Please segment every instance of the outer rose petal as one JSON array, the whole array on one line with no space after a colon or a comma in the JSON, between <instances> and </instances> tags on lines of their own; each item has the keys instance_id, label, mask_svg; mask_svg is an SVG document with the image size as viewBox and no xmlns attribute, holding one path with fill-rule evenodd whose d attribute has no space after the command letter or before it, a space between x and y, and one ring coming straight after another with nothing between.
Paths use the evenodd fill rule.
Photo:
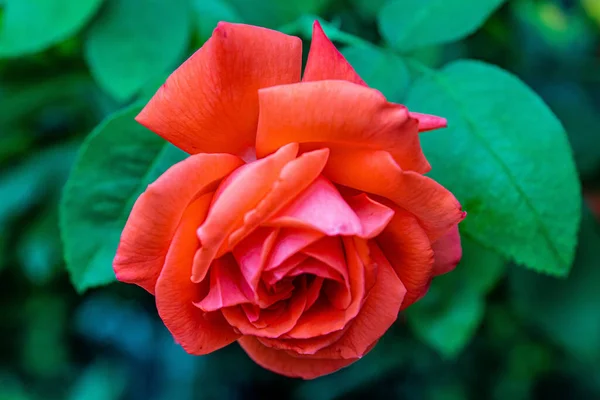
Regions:
<instances>
[{"instance_id":1,"label":"outer rose petal","mask_svg":"<svg viewBox=\"0 0 600 400\"><path fill-rule=\"evenodd\" d=\"M434 275L440 275L452 271L459 263L462 257L462 250L460 236L458 226L455 226L447 233L431 245L434 252L435 259L433 267L433 271Z\"/></svg>"},{"instance_id":2,"label":"outer rose petal","mask_svg":"<svg viewBox=\"0 0 600 400\"><path fill-rule=\"evenodd\" d=\"M286 339L256 338L264 345L277 350L288 350L299 355L313 355L318 351L338 341L342 337L343 337L347 330L342 330L325 335L318 336L308 339Z\"/></svg>"},{"instance_id":3,"label":"outer rose petal","mask_svg":"<svg viewBox=\"0 0 600 400\"><path fill-rule=\"evenodd\" d=\"M136 201L122 234L120 243L113 264L117 279L124 282L137 284L153 294L154 287L164 263L170 243L185 209L194 198L206 191L244 163L240 158L227 154L200 154L192 156L170 168L152 184L147 189Z\"/></svg>"},{"instance_id":4,"label":"outer rose petal","mask_svg":"<svg viewBox=\"0 0 600 400\"><path fill-rule=\"evenodd\" d=\"M311 149L316 145L329 147L333 153L340 148L354 148L384 150L389 151L402 168L423 173L429 171L430 167L421 149L418 133L418 122L410 117L407 110L404 106L387 102L384 96L378 91L344 81L335 81L331 80L276 86L259 91L260 112L256 142L257 154L261 158L288 143L297 142Z\"/></svg>"},{"instance_id":5,"label":"outer rose petal","mask_svg":"<svg viewBox=\"0 0 600 400\"><path fill-rule=\"evenodd\" d=\"M389 154L383 151L361 150L348 150L331 153L328 163L323 174L336 183L356 189L385 197L416 216L428 235L431 241L435 241L465 217L466 213L462 212L460 204L448 190L430 178L411 171L403 171Z\"/></svg>"},{"instance_id":6,"label":"outer rose petal","mask_svg":"<svg viewBox=\"0 0 600 400\"><path fill-rule=\"evenodd\" d=\"M429 239L414 216L405 211L398 209L394 217L383 232L378 236L376 240L387 259L394 269L407 291L401 308L405 308L423 295L427 288L432 275L434 258L434 254ZM373 248L369 246L372 253Z\"/></svg>"},{"instance_id":7,"label":"outer rose petal","mask_svg":"<svg viewBox=\"0 0 600 400\"><path fill-rule=\"evenodd\" d=\"M185 213L173 239L162 271L156 285L156 303L159 315L177 342L189 353L197 355L206 354L225 346L236 340L239 336L225 320L220 312L205 313L192 304L201 300L202 291L200 285L192 283L190 279L190 272L192 260L199 243L195 233L196 228L204 219L207 213L212 194L207 194L192 203Z\"/></svg>"},{"instance_id":8,"label":"outer rose petal","mask_svg":"<svg viewBox=\"0 0 600 400\"><path fill-rule=\"evenodd\" d=\"M258 89L300 81L301 68L301 39L271 30L253 26L220 22L205 45L193 55L173 73L138 116L137 121L190 154L220 152L240 154L254 144L258 113Z\"/></svg>"},{"instance_id":9,"label":"outer rose petal","mask_svg":"<svg viewBox=\"0 0 600 400\"><path fill-rule=\"evenodd\" d=\"M337 49L324 32L319 22L315 21L313 27L313 32L311 45L306 66L303 77L303 82L309 81L330 80L343 80L365 86L368 86L357 73L351 65ZM422 132L446 127L446 119L431 115L410 112L410 116L419 121L419 132Z\"/></svg>"},{"instance_id":10,"label":"outer rose petal","mask_svg":"<svg viewBox=\"0 0 600 400\"><path fill-rule=\"evenodd\" d=\"M310 49L304 73L302 79L303 82L309 81L330 80L345 80L360 85L367 86L353 68L326 35L318 21L315 21L313 25L313 31Z\"/></svg>"},{"instance_id":11,"label":"outer rose petal","mask_svg":"<svg viewBox=\"0 0 600 400\"><path fill-rule=\"evenodd\" d=\"M256 338L249 336L244 336L237 341L250 357L258 364L267 369L276 373L290 377L299 377L305 379L311 379L332 373L356 361L358 359L339 359L335 360L325 359L314 359L293 357L283 350L276 350L265 346L259 342Z\"/></svg>"}]
</instances>

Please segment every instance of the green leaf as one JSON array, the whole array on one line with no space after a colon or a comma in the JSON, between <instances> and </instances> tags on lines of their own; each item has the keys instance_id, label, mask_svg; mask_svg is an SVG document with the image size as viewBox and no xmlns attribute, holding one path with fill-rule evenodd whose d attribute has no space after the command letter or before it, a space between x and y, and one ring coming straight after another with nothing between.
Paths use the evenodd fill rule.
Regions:
<instances>
[{"instance_id":1,"label":"green leaf","mask_svg":"<svg viewBox=\"0 0 600 400\"><path fill-rule=\"evenodd\" d=\"M421 136L425 153L432 165L432 176L455 194L469 215L461 225L463 231L480 243L534 270L558 276L567 276L574 256L581 201L580 187L571 152L563 127L541 99L516 77L496 67L475 61L456 61L438 72L428 71L412 86L406 102L412 110L444 116L448 119L448 129L426 133Z\"/></svg>"},{"instance_id":2,"label":"green leaf","mask_svg":"<svg viewBox=\"0 0 600 400\"><path fill-rule=\"evenodd\" d=\"M196 29L201 42L202 43L209 39L211 36L218 23L222 21L231 22L243 22L241 17L238 13L236 9L232 7L229 3L223 0L193 0L192 6L195 15Z\"/></svg>"},{"instance_id":3,"label":"green leaf","mask_svg":"<svg viewBox=\"0 0 600 400\"><path fill-rule=\"evenodd\" d=\"M283 25L293 21L305 14L321 15L333 0L255 0L251 1L245 0L229 0L228 2L235 8L246 23L272 28L278 28Z\"/></svg>"},{"instance_id":4,"label":"green leaf","mask_svg":"<svg viewBox=\"0 0 600 400\"><path fill-rule=\"evenodd\" d=\"M509 275L511 302L522 318L525 324L535 326L548 336L552 341L561 346L578 359L583 361L600 362L600 318L598 318L598 304L600 304L600 292L597 287L600 280L600 228L586 208L581 226L579 243L572 273L567 280L557 280L514 267Z\"/></svg>"},{"instance_id":5,"label":"green leaf","mask_svg":"<svg viewBox=\"0 0 600 400\"><path fill-rule=\"evenodd\" d=\"M385 40L393 47L401 51L409 51L422 47L445 43L461 39L475 32L485 21L505 0L479 0L475 1L455 0L394 0L387 3L380 11L378 17L379 29Z\"/></svg>"},{"instance_id":6,"label":"green leaf","mask_svg":"<svg viewBox=\"0 0 600 400\"><path fill-rule=\"evenodd\" d=\"M482 320L485 308L485 296L496 284L503 275L505 262L498 254L479 245L463 235L462 239L463 251L463 258L455 270L445 275L434 278L427 294L424 298L407 309L407 317L409 325L417 337L447 358L456 357L474 335Z\"/></svg>"},{"instance_id":7,"label":"green leaf","mask_svg":"<svg viewBox=\"0 0 600 400\"><path fill-rule=\"evenodd\" d=\"M104 0L5 0L0 22L0 57L16 57L39 52L70 37L87 24Z\"/></svg>"},{"instance_id":8,"label":"green leaf","mask_svg":"<svg viewBox=\"0 0 600 400\"><path fill-rule=\"evenodd\" d=\"M191 22L189 0L156 1L135 0L108 0L106 5L89 31L85 41L85 58L92 74L100 86L118 100L123 101L130 99L137 92L152 78L173 68L185 53L189 38Z\"/></svg>"},{"instance_id":9,"label":"green leaf","mask_svg":"<svg viewBox=\"0 0 600 400\"><path fill-rule=\"evenodd\" d=\"M368 85L381 91L389 101L396 102L400 102L404 98L410 82L410 73L403 59L388 51L372 46L353 46L342 49L342 53L363 79Z\"/></svg>"},{"instance_id":10,"label":"green leaf","mask_svg":"<svg viewBox=\"0 0 600 400\"><path fill-rule=\"evenodd\" d=\"M172 165L185 158L185 154L156 135L135 122L134 118L141 109L141 105L135 105L109 117L95 129L82 145L78 158L64 190L60 210L60 222L65 256L72 283L80 293L88 288L109 283L116 280L112 269L112 261L118 245L121 233L134 202L150 183Z\"/></svg>"}]
</instances>

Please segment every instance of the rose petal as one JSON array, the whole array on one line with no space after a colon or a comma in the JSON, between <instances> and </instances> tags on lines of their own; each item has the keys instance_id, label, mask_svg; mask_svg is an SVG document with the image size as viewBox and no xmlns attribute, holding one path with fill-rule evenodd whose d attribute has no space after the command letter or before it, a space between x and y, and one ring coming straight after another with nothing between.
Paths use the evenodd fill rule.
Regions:
<instances>
[{"instance_id":1,"label":"rose petal","mask_svg":"<svg viewBox=\"0 0 600 400\"><path fill-rule=\"evenodd\" d=\"M337 49L324 32L319 22L315 21L313 27L313 32L311 45L306 66L302 80L304 82L310 81L331 80L343 80L364 86L368 86L341 53ZM447 126L446 119L431 115L410 112L410 117L418 120L419 124L419 132L442 128Z\"/></svg>"},{"instance_id":2,"label":"rose petal","mask_svg":"<svg viewBox=\"0 0 600 400\"><path fill-rule=\"evenodd\" d=\"M348 205L352 208L354 212L360 219L362 227L362 233L361 237L366 238L373 238L379 235L394 215L394 211L388 207L371 199L364 193L359 195L345 198Z\"/></svg>"},{"instance_id":3,"label":"rose petal","mask_svg":"<svg viewBox=\"0 0 600 400\"><path fill-rule=\"evenodd\" d=\"M279 232L279 229L265 228L261 227L255 231L249 236L238 244L232 251L233 254L239 266L241 272L254 294L257 301L258 286L267 260Z\"/></svg>"},{"instance_id":4,"label":"rose petal","mask_svg":"<svg viewBox=\"0 0 600 400\"><path fill-rule=\"evenodd\" d=\"M190 157L170 168L143 192L135 203L121 236L121 240L112 265L118 280L139 285L151 293L154 293L154 287L164 263L169 246L185 209L193 199L207 190L213 190L214 185L244 163L237 157L226 154L198 154Z\"/></svg>"},{"instance_id":5,"label":"rose petal","mask_svg":"<svg viewBox=\"0 0 600 400\"><path fill-rule=\"evenodd\" d=\"M289 257L276 268L266 271L262 275L262 279L267 285L272 286L289 274L293 270L300 264L306 260L309 257L300 253L296 253Z\"/></svg>"},{"instance_id":6,"label":"rose petal","mask_svg":"<svg viewBox=\"0 0 600 400\"><path fill-rule=\"evenodd\" d=\"M251 289L241 273L239 267L231 254L229 254L213 261L210 270L210 289L208 294L199 302L195 302L194 305L206 312L216 311L222 308L251 302L254 297Z\"/></svg>"},{"instance_id":7,"label":"rose petal","mask_svg":"<svg viewBox=\"0 0 600 400\"><path fill-rule=\"evenodd\" d=\"M307 300L304 311L308 311L315 303L318 300L324 280L322 277L316 276L313 281L307 284Z\"/></svg>"},{"instance_id":8,"label":"rose petal","mask_svg":"<svg viewBox=\"0 0 600 400\"><path fill-rule=\"evenodd\" d=\"M336 183L384 197L416 216L428 235L431 241L435 241L464 218L466 213L462 212L460 204L448 190L430 178L411 171L402 171L389 153L382 151L360 150L349 150L332 153L324 172L327 177Z\"/></svg>"},{"instance_id":9,"label":"rose petal","mask_svg":"<svg viewBox=\"0 0 600 400\"><path fill-rule=\"evenodd\" d=\"M348 269L346 265L345 257L342 242L339 237L327 236L302 249L302 253L314 258L328 265L342 277L344 281L348 282Z\"/></svg>"},{"instance_id":10,"label":"rose petal","mask_svg":"<svg viewBox=\"0 0 600 400\"><path fill-rule=\"evenodd\" d=\"M373 261L372 256L371 258L369 243L372 242L361 238L353 237L354 243L358 255L362 262L365 267L365 288L367 295L375 284L377 277L378 267L377 263Z\"/></svg>"},{"instance_id":11,"label":"rose petal","mask_svg":"<svg viewBox=\"0 0 600 400\"><path fill-rule=\"evenodd\" d=\"M311 275L317 277L321 277L333 281L344 283L342 276L334 269L330 266L320 261L313 258L307 258L288 273L288 276L293 277L304 275Z\"/></svg>"},{"instance_id":12,"label":"rose petal","mask_svg":"<svg viewBox=\"0 0 600 400\"><path fill-rule=\"evenodd\" d=\"M343 81L329 80L278 86L260 90L259 94L260 112L256 143L257 155L261 157L271 153L283 145L294 142L302 144L305 148L328 147L333 152L341 148L358 148L389 151L402 168L423 173L429 171L430 167L422 151L419 139L417 121L409 117L407 109L401 105L389 103L379 91Z\"/></svg>"},{"instance_id":13,"label":"rose petal","mask_svg":"<svg viewBox=\"0 0 600 400\"><path fill-rule=\"evenodd\" d=\"M301 39L267 29L253 26L220 22L206 44L193 55L173 73L138 116L137 121L190 154L221 152L239 155L254 144L258 115L258 89L300 81L302 49Z\"/></svg>"},{"instance_id":14,"label":"rose petal","mask_svg":"<svg viewBox=\"0 0 600 400\"><path fill-rule=\"evenodd\" d=\"M377 243L394 269L407 291L402 307L403 309L414 302L425 292L433 273L434 254L431 246L431 242L415 217L406 211L397 209L393 218L382 233L376 239ZM373 250L372 244L369 250Z\"/></svg>"},{"instance_id":15,"label":"rose petal","mask_svg":"<svg viewBox=\"0 0 600 400\"><path fill-rule=\"evenodd\" d=\"M232 248L244 238L249 235L263 222L272 216L312 183L320 174L324 167L327 161L329 153L329 149L321 149L309 152L301 155L284 166L277 181L273 185L270 190L255 208L245 214L243 225L230 235L228 242L228 248Z\"/></svg>"},{"instance_id":16,"label":"rose petal","mask_svg":"<svg viewBox=\"0 0 600 400\"><path fill-rule=\"evenodd\" d=\"M295 326L305 308L307 296L307 289L304 279L300 283L296 288L291 298L285 305L282 312L269 313L269 310L261 310L259 319L254 323L250 323L242 309L239 307L231 307L222 309L223 315L230 325L235 326L243 335L249 335L274 338L278 337L287 332ZM264 321L264 324L259 324Z\"/></svg>"},{"instance_id":17,"label":"rose petal","mask_svg":"<svg viewBox=\"0 0 600 400\"><path fill-rule=\"evenodd\" d=\"M212 197L212 193L201 197L188 207L174 236L166 258L164 267L156 283L156 304L159 315L177 342L190 354L203 355L225 346L234 341L239 337L225 320L220 312L206 313L194 306L193 302L201 300L202 292L201 285L190 282L191 264L195 251L199 244L195 234L197 227L205 218Z\"/></svg>"},{"instance_id":18,"label":"rose petal","mask_svg":"<svg viewBox=\"0 0 600 400\"><path fill-rule=\"evenodd\" d=\"M374 343L385 333L396 320L404 297L407 292L404 286L380 250L374 243L371 247L371 253L374 260L378 265L378 272L376 282L360 311L354 320L350 322L348 330L340 340L314 354L314 358L336 358L353 359L361 357L369 351Z\"/></svg>"},{"instance_id":19,"label":"rose petal","mask_svg":"<svg viewBox=\"0 0 600 400\"><path fill-rule=\"evenodd\" d=\"M347 237L343 237L343 239L349 274L350 290L352 302L344 311L333 307L327 302L320 299L315 303L313 307L302 315L295 327L286 334L283 338L305 339L327 334L343 329L349 321L357 315L360 309L365 293L365 269L356 251L352 238Z\"/></svg>"},{"instance_id":20,"label":"rose petal","mask_svg":"<svg viewBox=\"0 0 600 400\"><path fill-rule=\"evenodd\" d=\"M460 236L458 226L452 228L444 235L431 245L434 252L434 259L433 271L434 275L440 275L452 271L459 263L462 257L462 250Z\"/></svg>"},{"instance_id":21,"label":"rose petal","mask_svg":"<svg viewBox=\"0 0 600 400\"><path fill-rule=\"evenodd\" d=\"M423 132L438 129L447 127L447 120L444 118L432 115L412 112L409 114L413 118L418 120L419 126L419 132Z\"/></svg>"},{"instance_id":22,"label":"rose petal","mask_svg":"<svg viewBox=\"0 0 600 400\"><path fill-rule=\"evenodd\" d=\"M192 280L199 283L204 277L212 260L217 256L221 247L230 233L243 223L244 214L255 207L270 189L273 184L277 179L283 167L296 156L298 149L297 144L290 144L283 147L269 157L247 164L233 175L223 182L216 195L207 217L203 224L198 229L197 234L201 242L201 247L196 254L192 271Z\"/></svg>"},{"instance_id":23,"label":"rose petal","mask_svg":"<svg viewBox=\"0 0 600 400\"><path fill-rule=\"evenodd\" d=\"M317 19L313 25L312 39L307 61L302 80L303 82L314 81L339 79L348 81L360 85L367 86L353 68L326 35Z\"/></svg>"},{"instance_id":24,"label":"rose petal","mask_svg":"<svg viewBox=\"0 0 600 400\"><path fill-rule=\"evenodd\" d=\"M271 252L265 267L263 271L270 271L278 267L286 260L306 247L320 239L324 236L321 232L304 229L282 228L275 242L272 247Z\"/></svg>"},{"instance_id":25,"label":"rose petal","mask_svg":"<svg viewBox=\"0 0 600 400\"><path fill-rule=\"evenodd\" d=\"M357 360L346 360L342 359L334 360L320 360L300 358L294 357L282 350L276 350L265 346L259 342L256 338L249 336L244 336L237 341L253 361L265 368L279 374L290 377L297 377L305 379L311 379L332 373L352 363Z\"/></svg>"},{"instance_id":26,"label":"rose petal","mask_svg":"<svg viewBox=\"0 0 600 400\"><path fill-rule=\"evenodd\" d=\"M266 223L270 226L317 230L329 236L343 235L348 236L357 235L362 236L362 227L361 222L333 185L323 177L319 177L289 204Z\"/></svg>"},{"instance_id":27,"label":"rose petal","mask_svg":"<svg viewBox=\"0 0 600 400\"><path fill-rule=\"evenodd\" d=\"M263 338L257 337L258 340L264 345L271 348L279 350L286 350L297 354L291 354L296 357L304 355L312 355L316 353L320 350L331 345L339 340L344 336L347 330L345 328L344 330L338 331L308 339L283 339L279 338L275 339L269 338Z\"/></svg>"}]
</instances>

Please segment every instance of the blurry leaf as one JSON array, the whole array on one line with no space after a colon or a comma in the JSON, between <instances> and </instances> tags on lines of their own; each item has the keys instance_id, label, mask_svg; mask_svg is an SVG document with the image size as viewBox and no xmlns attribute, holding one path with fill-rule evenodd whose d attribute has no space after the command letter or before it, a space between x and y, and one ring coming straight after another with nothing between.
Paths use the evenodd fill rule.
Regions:
<instances>
[{"instance_id":1,"label":"blurry leaf","mask_svg":"<svg viewBox=\"0 0 600 400\"><path fill-rule=\"evenodd\" d=\"M0 127L11 126L11 130L6 133L7 138L15 134L13 126L20 122L24 122L29 126L35 121L39 114L53 106L60 105L74 109L77 114L86 114L89 110L98 111L99 105L98 92L92 79L84 74L66 74L38 81L13 83L4 87L0 94L0 107L3 111L0 115ZM5 134L4 131L0 141L0 147L4 147ZM26 141L27 137L21 139Z\"/></svg>"},{"instance_id":2,"label":"blurry leaf","mask_svg":"<svg viewBox=\"0 0 600 400\"><path fill-rule=\"evenodd\" d=\"M469 215L461 225L462 230L478 242L534 270L558 276L567 276L574 256L581 203L580 186L566 135L560 123L539 97L513 75L496 67L475 61L456 61L438 72L428 71L411 88L406 101L410 109L443 116L448 119L448 130L426 133L421 136L424 151L432 165L432 176L455 194Z\"/></svg>"},{"instance_id":3,"label":"blurry leaf","mask_svg":"<svg viewBox=\"0 0 600 400\"><path fill-rule=\"evenodd\" d=\"M0 372L0 400L30 400L33 398L28 395L24 385L20 382L18 378L15 376Z\"/></svg>"},{"instance_id":4,"label":"blurry leaf","mask_svg":"<svg viewBox=\"0 0 600 400\"><path fill-rule=\"evenodd\" d=\"M68 400L115 400L123 398L124 393L129 379L127 371L123 366L112 361L100 359L89 366L80 374L75 384L71 389Z\"/></svg>"},{"instance_id":5,"label":"blurry leaf","mask_svg":"<svg viewBox=\"0 0 600 400\"><path fill-rule=\"evenodd\" d=\"M401 58L392 53L373 46L355 46L342 49L342 53L363 79L368 85L381 91L389 101L396 102L400 102L405 95L410 81L410 75L407 66Z\"/></svg>"},{"instance_id":6,"label":"blurry leaf","mask_svg":"<svg viewBox=\"0 0 600 400\"><path fill-rule=\"evenodd\" d=\"M133 120L141 109L141 105L134 105L108 118L91 133L82 146L73 170L66 185L61 202L60 221L65 257L72 283L80 293L88 288L109 283L115 280L112 263L119 241L121 233L134 202L147 186L169 167L184 158L185 154Z\"/></svg>"},{"instance_id":7,"label":"blurry leaf","mask_svg":"<svg viewBox=\"0 0 600 400\"><path fill-rule=\"evenodd\" d=\"M587 13L589 17L593 19L600 28L600 3L596 0L582 0L582 4Z\"/></svg>"},{"instance_id":8,"label":"blurry leaf","mask_svg":"<svg viewBox=\"0 0 600 400\"><path fill-rule=\"evenodd\" d=\"M548 277L537 275L525 270L513 268L510 274L511 302L527 324L536 326L556 343L564 348L579 360L600 362L600 315L598 308L600 301L600 292L597 287L600 280L600 228L586 208L582 221L576 258L572 272L567 280L555 280Z\"/></svg>"},{"instance_id":9,"label":"blurry leaf","mask_svg":"<svg viewBox=\"0 0 600 400\"><path fill-rule=\"evenodd\" d=\"M0 228L9 220L37 204L43 204L56 195L66 180L77 150L79 146L79 142L69 142L50 147L36 154L32 155L20 164L4 172L0 176Z\"/></svg>"},{"instance_id":10,"label":"blurry leaf","mask_svg":"<svg viewBox=\"0 0 600 400\"><path fill-rule=\"evenodd\" d=\"M359 16L364 18L375 19L377 16L379 11L385 4L389 0L350 0L352 5L355 7Z\"/></svg>"},{"instance_id":11,"label":"blurry leaf","mask_svg":"<svg viewBox=\"0 0 600 400\"><path fill-rule=\"evenodd\" d=\"M457 356L468 343L475 333L483 318L485 306L485 296L495 285L504 273L504 260L496 253L482 247L463 235L463 258L455 270L445 275L434 278L428 292L423 299L408 308L406 313L409 325L417 337L433 348L445 357L451 358Z\"/></svg>"},{"instance_id":12,"label":"blurry leaf","mask_svg":"<svg viewBox=\"0 0 600 400\"><path fill-rule=\"evenodd\" d=\"M421 47L445 43L461 39L475 32L485 21L505 0L479 0L475 1L457 0L394 0L389 2L380 10L378 18L380 31L385 40L394 48L406 52Z\"/></svg>"},{"instance_id":13,"label":"blurry leaf","mask_svg":"<svg viewBox=\"0 0 600 400\"><path fill-rule=\"evenodd\" d=\"M304 14L308 14L321 15L333 0L255 0L251 1L245 0L229 0L228 2L238 11L238 15L241 16L244 22L249 24L262 26L270 28L278 28L283 25L292 22Z\"/></svg>"},{"instance_id":14,"label":"blurry leaf","mask_svg":"<svg viewBox=\"0 0 600 400\"><path fill-rule=\"evenodd\" d=\"M102 4L103 0L4 0L3 13L0 23L0 57L16 57L41 51L65 39L74 34L88 22Z\"/></svg>"},{"instance_id":15,"label":"blurry leaf","mask_svg":"<svg viewBox=\"0 0 600 400\"><path fill-rule=\"evenodd\" d=\"M20 349L22 353L22 361L27 372L41 378L52 378L63 372L67 366L66 327L67 314L66 303L60 297L43 295L29 298L23 311L25 318L26 326L22 335L23 345Z\"/></svg>"},{"instance_id":16,"label":"blurry leaf","mask_svg":"<svg viewBox=\"0 0 600 400\"><path fill-rule=\"evenodd\" d=\"M600 125L600 115L594 106L592 101L580 85L566 83L561 85L546 85L540 93L564 125L569 137L573 150L578 169L583 176L590 178L595 176L600 170L600 133L598 129Z\"/></svg>"},{"instance_id":17,"label":"blurry leaf","mask_svg":"<svg viewBox=\"0 0 600 400\"><path fill-rule=\"evenodd\" d=\"M196 17L195 19L197 28L196 27L201 43L202 43L209 39L217 25L221 21L238 23L243 22L241 17L233 7L226 0L193 0L192 6Z\"/></svg>"},{"instance_id":18,"label":"blurry leaf","mask_svg":"<svg viewBox=\"0 0 600 400\"><path fill-rule=\"evenodd\" d=\"M17 255L20 262L28 279L35 284L42 285L48 282L52 277L57 267L62 261L62 253L58 223L57 203L52 201L51 206L39 217L34 220L26 229L24 233L20 238L17 249Z\"/></svg>"},{"instance_id":19,"label":"blurry leaf","mask_svg":"<svg viewBox=\"0 0 600 400\"><path fill-rule=\"evenodd\" d=\"M558 58L567 57L571 59L579 57L586 57L589 52L595 44L595 33L593 27L578 14L566 12L555 0L542 0L534 2L527 0L515 0L511 2L511 7L516 20L515 27L525 31L523 33L519 32L519 36L523 35L524 42L520 45L532 53L524 56L535 57L540 57L540 52L545 52L549 55Z\"/></svg>"},{"instance_id":20,"label":"blurry leaf","mask_svg":"<svg viewBox=\"0 0 600 400\"><path fill-rule=\"evenodd\" d=\"M190 32L189 0L156 1L138 0L108 0L99 16L88 32L85 43L85 58L95 79L103 89L120 101L128 100L142 88L147 81L158 74L172 69L185 54Z\"/></svg>"}]
</instances>

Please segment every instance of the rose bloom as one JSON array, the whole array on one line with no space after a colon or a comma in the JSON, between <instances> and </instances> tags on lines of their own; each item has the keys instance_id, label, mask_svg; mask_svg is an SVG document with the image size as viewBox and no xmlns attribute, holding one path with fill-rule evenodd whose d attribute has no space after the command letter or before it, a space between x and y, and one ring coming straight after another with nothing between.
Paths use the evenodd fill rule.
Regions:
<instances>
[{"instance_id":1,"label":"rose bloom","mask_svg":"<svg viewBox=\"0 0 600 400\"><path fill-rule=\"evenodd\" d=\"M452 270L462 257L457 224L466 216L454 195L424 174L431 168L420 147L419 132L446 126L443 118L410 112L402 105L389 103L379 91L368 88L316 23L306 68L301 80L302 48L301 39L255 26L220 23L204 46L174 72L137 117L137 121L192 156L166 170L137 200L125 227L113 265L118 280L139 285L154 295L159 315L177 342L189 353L203 356L236 341L257 364L280 374L308 379L324 375L353 363L372 349L401 311L424 295L433 276Z\"/></svg>"}]
</instances>

